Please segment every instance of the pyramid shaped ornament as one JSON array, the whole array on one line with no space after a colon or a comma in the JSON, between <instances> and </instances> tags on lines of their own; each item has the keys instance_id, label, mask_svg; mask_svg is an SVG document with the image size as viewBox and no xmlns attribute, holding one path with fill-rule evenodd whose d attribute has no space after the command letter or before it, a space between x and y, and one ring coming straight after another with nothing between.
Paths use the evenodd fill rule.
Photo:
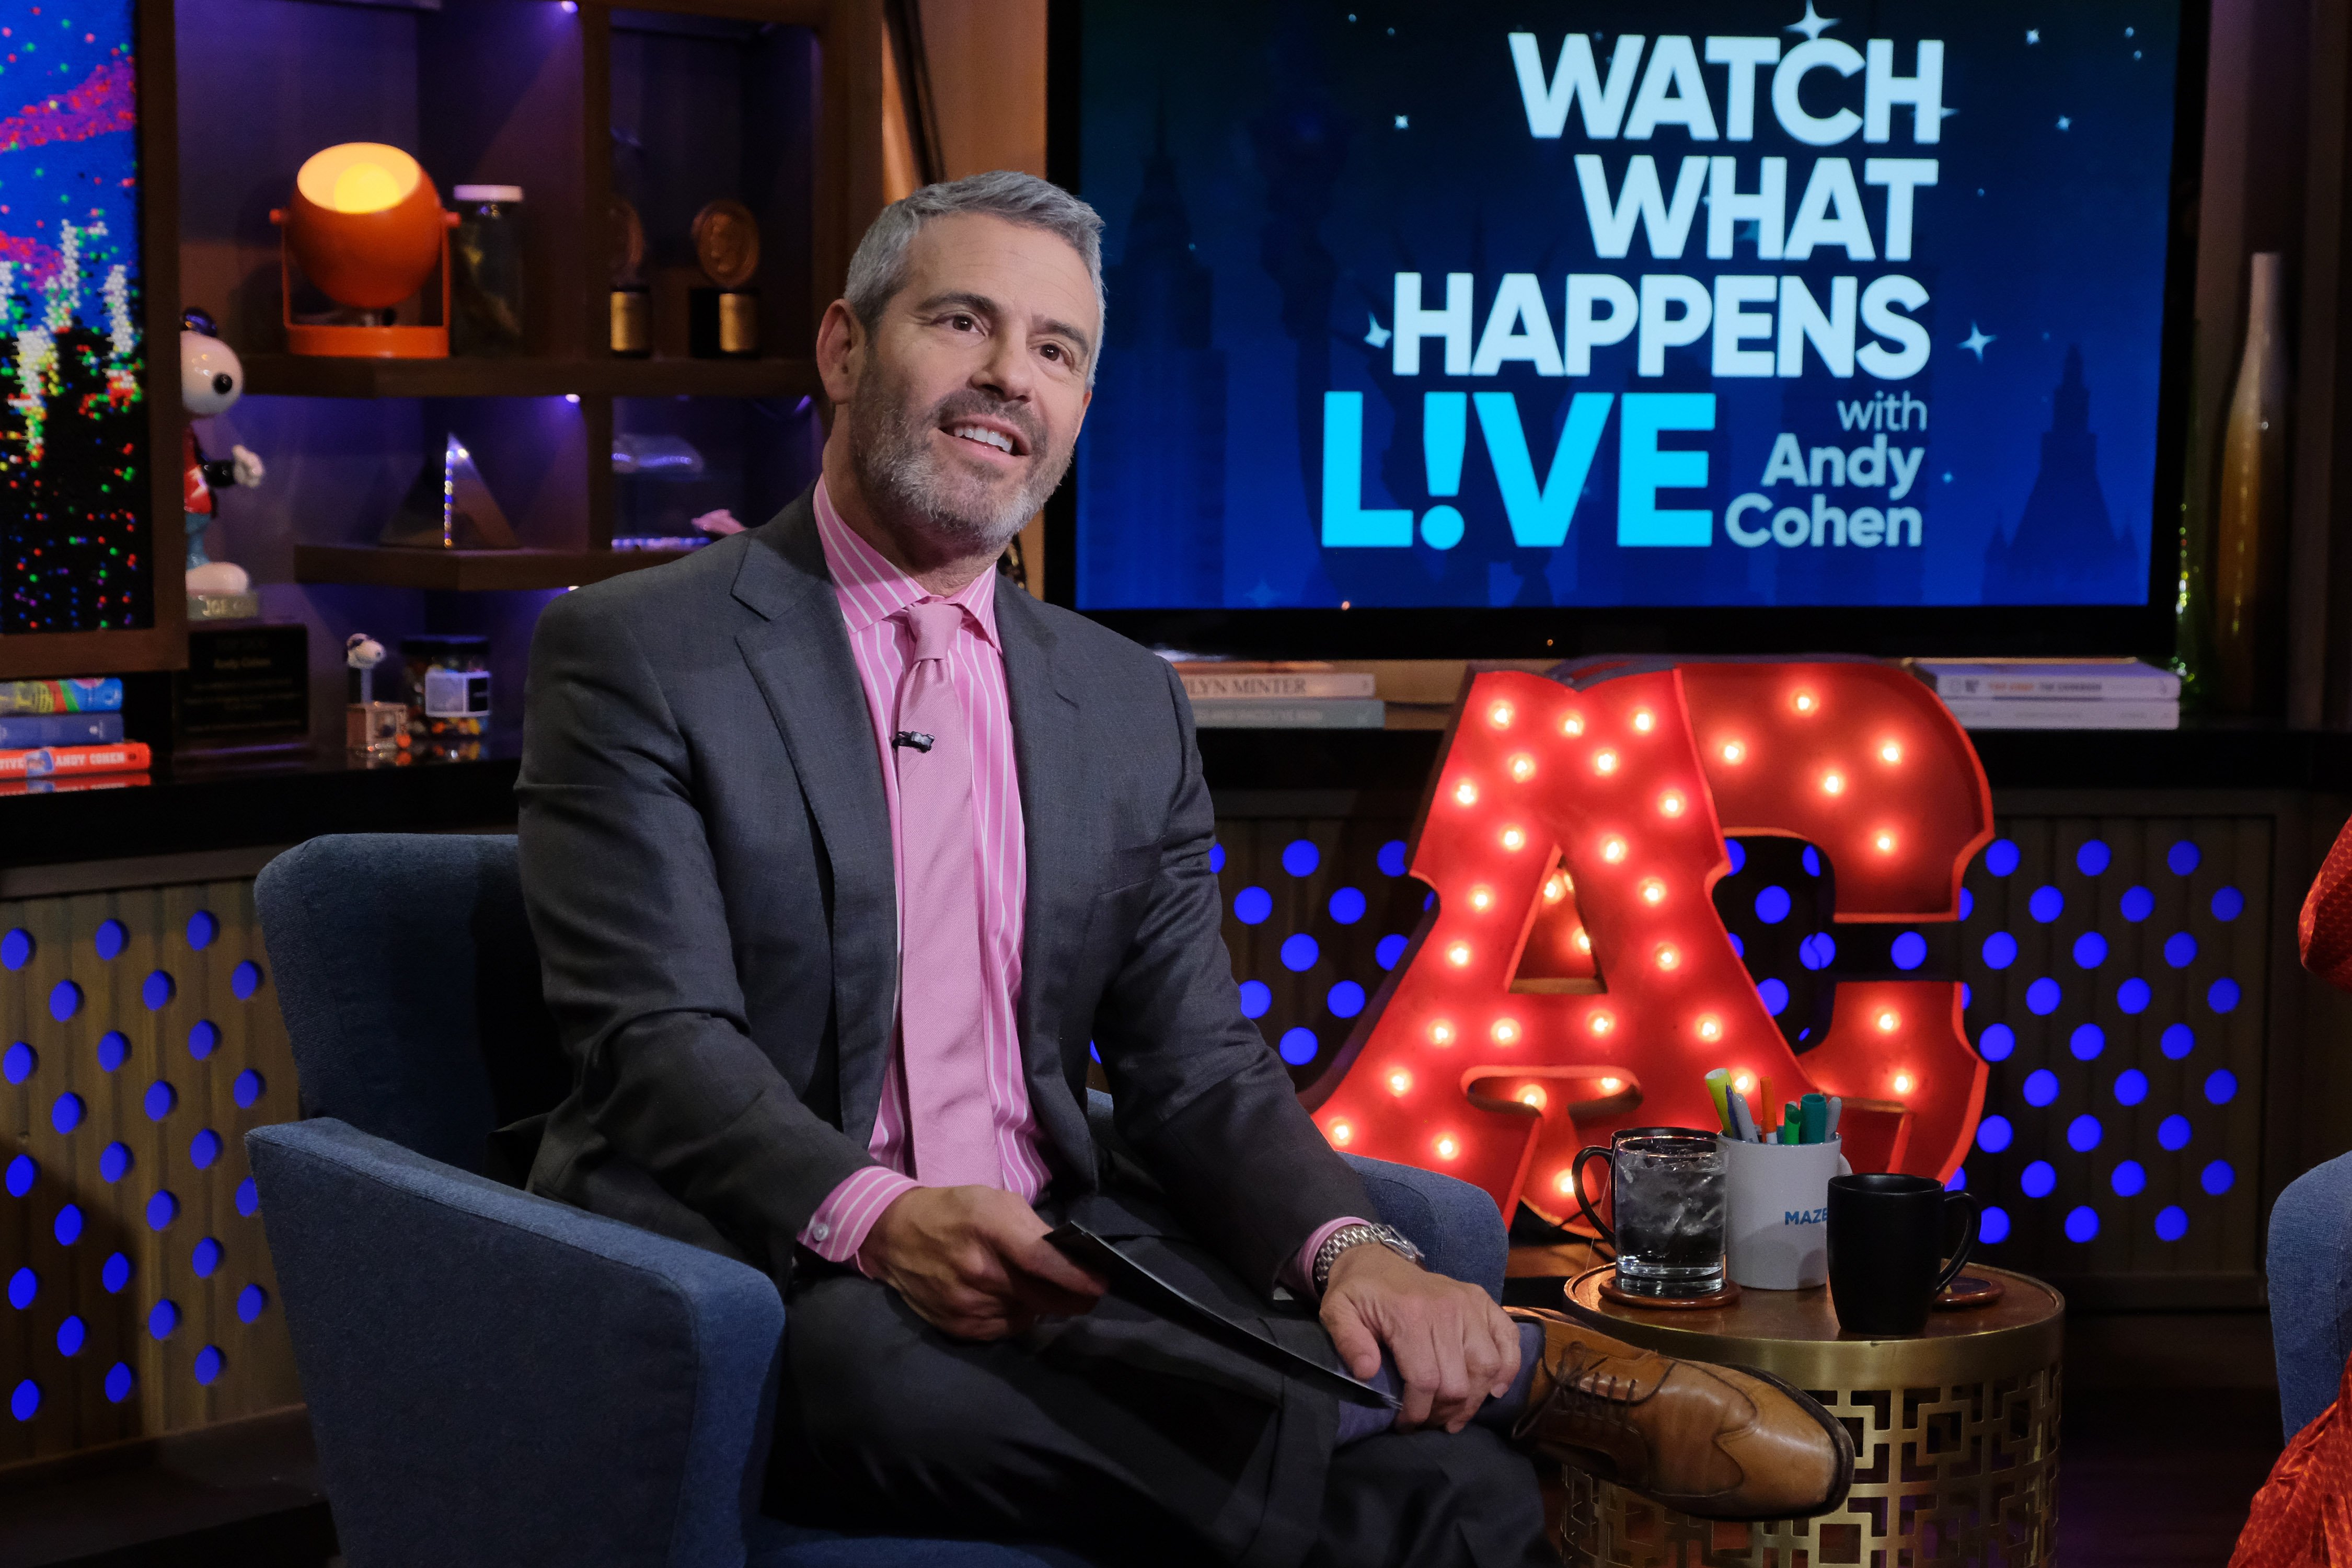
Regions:
<instances>
[{"instance_id":1,"label":"pyramid shaped ornament","mask_svg":"<svg viewBox=\"0 0 2352 1568\"><path fill-rule=\"evenodd\" d=\"M467 450L453 434L447 437L442 461L437 468L428 461L378 541L386 545L451 550L508 550L520 546L504 514L482 479Z\"/></svg>"}]
</instances>

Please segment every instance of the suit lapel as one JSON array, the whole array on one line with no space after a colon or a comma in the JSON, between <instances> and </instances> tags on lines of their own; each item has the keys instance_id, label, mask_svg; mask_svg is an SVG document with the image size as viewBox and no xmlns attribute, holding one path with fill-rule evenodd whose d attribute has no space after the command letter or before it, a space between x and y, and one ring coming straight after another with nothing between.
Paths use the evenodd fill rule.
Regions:
<instances>
[{"instance_id":1,"label":"suit lapel","mask_svg":"<svg viewBox=\"0 0 2352 1568\"><path fill-rule=\"evenodd\" d=\"M862 1144L870 1137L890 1045L898 987L898 920L891 835L880 765L862 685L818 537L811 496L805 493L775 520L755 531L732 590L737 598L763 617L763 623L738 634L738 643L782 737L823 845L827 868L842 1130Z\"/></svg>"}]
</instances>

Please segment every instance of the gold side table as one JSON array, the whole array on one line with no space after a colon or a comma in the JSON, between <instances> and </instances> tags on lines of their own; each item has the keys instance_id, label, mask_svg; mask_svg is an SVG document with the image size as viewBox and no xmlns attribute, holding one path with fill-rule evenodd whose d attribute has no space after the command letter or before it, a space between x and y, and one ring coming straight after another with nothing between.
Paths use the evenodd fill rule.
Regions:
<instances>
[{"instance_id":1,"label":"gold side table","mask_svg":"<svg viewBox=\"0 0 2352 1568\"><path fill-rule=\"evenodd\" d=\"M1856 1479L1843 1509L1812 1520L1728 1524L1672 1511L1570 1466L1563 1531L1566 1562L1582 1568L1813 1568L1843 1563L1894 1568L2035 1568L2053 1559L2063 1297L2028 1276L1971 1264L1968 1274L1999 1280L2005 1294L1985 1307L1935 1312L1919 1337L1876 1341L1842 1333L1826 1287L1793 1291L1750 1289L1721 1310L1659 1310L1618 1306L1599 1293L1613 1267L1592 1268L1569 1281L1564 1310L1617 1338L1674 1356L1759 1367L1811 1394L1846 1425L1857 1447Z\"/></svg>"}]
</instances>

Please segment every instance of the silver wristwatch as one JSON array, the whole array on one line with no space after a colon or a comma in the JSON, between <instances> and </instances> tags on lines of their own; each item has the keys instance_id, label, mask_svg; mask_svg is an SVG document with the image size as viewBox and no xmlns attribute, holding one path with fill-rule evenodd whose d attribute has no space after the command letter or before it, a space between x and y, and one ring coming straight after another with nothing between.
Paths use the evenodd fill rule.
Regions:
<instances>
[{"instance_id":1,"label":"silver wristwatch","mask_svg":"<svg viewBox=\"0 0 2352 1568\"><path fill-rule=\"evenodd\" d=\"M1342 1252L1360 1245L1376 1242L1417 1265L1423 1263L1423 1255L1402 1233L1386 1225L1357 1223L1340 1226L1325 1240L1313 1258L1310 1273L1313 1289L1318 1296L1323 1292L1335 1262Z\"/></svg>"}]
</instances>

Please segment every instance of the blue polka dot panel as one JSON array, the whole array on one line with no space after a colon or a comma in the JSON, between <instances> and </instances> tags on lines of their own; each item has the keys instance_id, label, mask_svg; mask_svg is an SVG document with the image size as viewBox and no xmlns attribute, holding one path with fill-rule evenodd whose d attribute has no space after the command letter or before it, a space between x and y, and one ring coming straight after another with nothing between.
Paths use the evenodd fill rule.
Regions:
<instances>
[{"instance_id":1,"label":"blue polka dot panel","mask_svg":"<svg viewBox=\"0 0 2352 1568\"><path fill-rule=\"evenodd\" d=\"M0 900L0 1142L15 1144L0 1165L0 1270L16 1333L0 1365L13 1418L0 1421L0 1467L123 1440L187 1430L300 1402L257 1205L251 1197L243 1135L252 1128L295 1116L295 1075L247 879Z\"/></svg>"}]
</instances>

